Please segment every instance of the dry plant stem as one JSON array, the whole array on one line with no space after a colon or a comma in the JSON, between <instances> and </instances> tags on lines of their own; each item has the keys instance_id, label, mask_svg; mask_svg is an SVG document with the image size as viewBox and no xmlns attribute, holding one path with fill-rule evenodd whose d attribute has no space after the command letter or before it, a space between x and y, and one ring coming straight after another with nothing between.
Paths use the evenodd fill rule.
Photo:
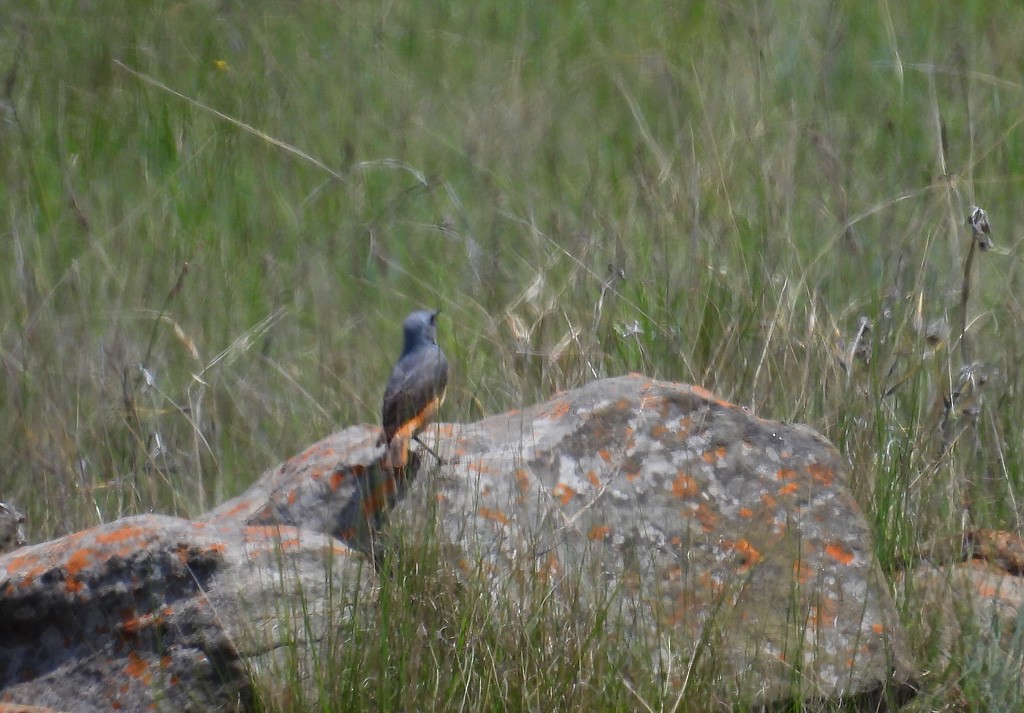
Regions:
<instances>
[{"instance_id":1,"label":"dry plant stem","mask_svg":"<svg viewBox=\"0 0 1024 713\"><path fill-rule=\"evenodd\" d=\"M972 231L969 242L968 254L965 260L959 308L960 323L959 328L959 342L963 363L971 363L971 348L966 336L968 303L970 295L971 277L971 272L976 249L976 238Z\"/></svg>"}]
</instances>

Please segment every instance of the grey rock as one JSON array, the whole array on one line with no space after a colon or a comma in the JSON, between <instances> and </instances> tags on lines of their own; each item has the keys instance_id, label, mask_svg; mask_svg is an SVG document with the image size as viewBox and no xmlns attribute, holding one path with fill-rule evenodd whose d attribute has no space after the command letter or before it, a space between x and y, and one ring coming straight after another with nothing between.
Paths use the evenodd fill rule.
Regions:
<instances>
[{"instance_id":1,"label":"grey rock","mask_svg":"<svg viewBox=\"0 0 1024 713\"><path fill-rule=\"evenodd\" d=\"M656 658L662 670L682 671L702 645L720 663L719 679L729 700L766 704L806 695L827 700L907 695L914 673L891 597L874 554L868 524L847 487L848 470L835 449L812 429L759 419L697 388L632 376L598 382L526 410L443 431L436 447L459 462L416 482L390 518L402 540L433 529L455 572L461 568L492 579L492 590L528 606L538 577L566 599L619 612L639 652Z\"/></svg>"},{"instance_id":2,"label":"grey rock","mask_svg":"<svg viewBox=\"0 0 1024 713\"><path fill-rule=\"evenodd\" d=\"M0 560L0 701L88 711L131 710L202 711L246 707L253 697L249 674L272 668L274 652L287 642L309 646L339 624L336 619L347 610L345 586L358 581L361 563L348 548L325 536L291 528L240 527L233 524L207 525L156 514L129 518L17 551Z\"/></svg>"}]
</instances>

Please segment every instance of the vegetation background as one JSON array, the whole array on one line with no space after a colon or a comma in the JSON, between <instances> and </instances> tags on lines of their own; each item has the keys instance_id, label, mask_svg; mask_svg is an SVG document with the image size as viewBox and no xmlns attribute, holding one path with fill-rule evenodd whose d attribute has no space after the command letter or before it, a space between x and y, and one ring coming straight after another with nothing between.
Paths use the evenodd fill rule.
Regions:
<instances>
[{"instance_id":1,"label":"vegetation background","mask_svg":"<svg viewBox=\"0 0 1024 713\"><path fill-rule=\"evenodd\" d=\"M878 555L888 572L929 536L980 526L1022 531L1024 491L1020 191L1024 175L1024 5L1014 2L635 2L185 1L29 0L0 7L0 496L27 511L33 541L150 509L191 516L240 491L263 471L335 428L377 420L383 384L399 348L401 318L421 305L441 308L441 341L453 366L445 419L462 422L535 401L598 377L632 371L703 385L765 417L807 422L825 433L850 460L855 493L875 528ZM527 638L500 646L485 635L448 649L400 645L419 629L393 612L377 642L347 662L335 709L490 708L584 710L668 705L628 690L592 655L561 666ZM977 639L951 667L928 670L932 648L916 651L929 675L920 708L1021 709L1020 672ZM429 648L438 688L363 686L407 668ZM965 219L972 203L989 211L994 249L975 251ZM606 674L572 687L581 669Z\"/></svg>"}]
</instances>

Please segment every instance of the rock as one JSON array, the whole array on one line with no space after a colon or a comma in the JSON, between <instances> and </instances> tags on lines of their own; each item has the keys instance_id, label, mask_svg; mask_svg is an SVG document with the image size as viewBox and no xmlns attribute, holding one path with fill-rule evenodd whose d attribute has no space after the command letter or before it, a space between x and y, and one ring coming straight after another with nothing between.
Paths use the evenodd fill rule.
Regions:
<instances>
[{"instance_id":1,"label":"rock","mask_svg":"<svg viewBox=\"0 0 1024 713\"><path fill-rule=\"evenodd\" d=\"M966 531L959 536L940 538L922 549L917 564L897 580L897 591L915 603L922 615L916 618L910 632L918 641L920 650L936 652L935 662L938 667L957 666L984 656L1016 666L1015 680L1024 675L1024 645L1021 640L1024 599L1024 539L1012 533L986 529Z\"/></svg>"},{"instance_id":2,"label":"rock","mask_svg":"<svg viewBox=\"0 0 1024 713\"><path fill-rule=\"evenodd\" d=\"M252 697L249 672L267 669L283 643L309 644L338 624L350 586L359 579L360 562L348 548L322 535L291 528L241 527L234 523L211 525L157 515L128 518L8 554L0 562L0 701L88 711L131 710L203 711L246 706Z\"/></svg>"},{"instance_id":3,"label":"rock","mask_svg":"<svg viewBox=\"0 0 1024 713\"><path fill-rule=\"evenodd\" d=\"M598 382L521 412L496 416L472 425L444 428L437 449L458 456L460 463L416 483L391 518L406 533L433 527L451 562L493 578L496 591L529 601L532 579L542 577L572 598L577 588L591 606L612 597L613 607L634 617L628 632L667 668L666 657L677 659L671 669L684 672L690 656L712 636L727 700L748 700L758 704L785 700L802 690L827 699L874 696L884 689L905 692L912 672L895 609L875 556L867 523L847 487L848 470L831 444L808 428L758 419L698 388L630 376ZM672 632L668 646L657 632Z\"/></svg>"},{"instance_id":4,"label":"rock","mask_svg":"<svg viewBox=\"0 0 1024 713\"><path fill-rule=\"evenodd\" d=\"M20 547L27 543L24 530L25 516L13 506L7 503L0 502L0 555L4 554Z\"/></svg>"}]
</instances>

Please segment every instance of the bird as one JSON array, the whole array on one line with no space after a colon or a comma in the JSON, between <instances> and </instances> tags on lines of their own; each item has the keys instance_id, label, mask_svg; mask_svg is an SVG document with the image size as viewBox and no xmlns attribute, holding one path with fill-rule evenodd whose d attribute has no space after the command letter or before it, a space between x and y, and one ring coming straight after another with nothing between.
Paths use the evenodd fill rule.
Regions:
<instances>
[{"instance_id":1,"label":"bird","mask_svg":"<svg viewBox=\"0 0 1024 713\"><path fill-rule=\"evenodd\" d=\"M422 445L441 463L441 458L420 440L418 435L435 417L445 397L448 380L448 363L444 353L437 343L437 310L418 310L408 315L403 324L404 339L402 352L392 370L385 389L382 407L382 420L383 432L379 443L387 446L387 455L391 466L397 468L406 466L410 439Z\"/></svg>"}]
</instances>

